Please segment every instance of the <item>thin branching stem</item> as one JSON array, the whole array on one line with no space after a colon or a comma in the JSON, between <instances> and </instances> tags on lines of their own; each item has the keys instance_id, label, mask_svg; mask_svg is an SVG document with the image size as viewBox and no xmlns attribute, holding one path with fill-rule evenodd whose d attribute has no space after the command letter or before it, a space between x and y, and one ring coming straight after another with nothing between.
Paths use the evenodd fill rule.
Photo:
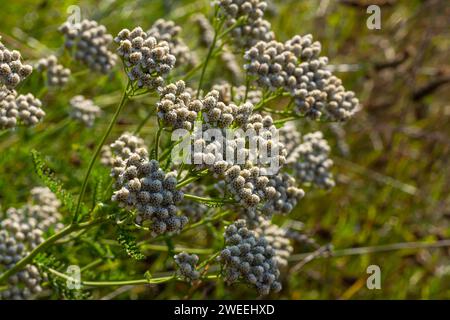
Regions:
<instances>
[{"instance_id":1,"label":"thin branching stem","mask_svg":"<svg viewBox=\"0 0 450 320\"><path fill-rule=\"evenodd\" d=\"M58 240L76 231L90 228L95 226L101 223L105 222L105 219L99 219L77 224L72 224L65 228L59 232L53 235L40 244L35 248L26 256L18 262L14 266L3 273L0 277L0 283L2 283L7 279L22 269L34 259L38 253L42 252L52 245Z\"/></svg>"},{"instance_id":2,"label":"thin branching stem","mask_svg":"<svg viewBox=\"0 0 450 320\"><path fill-rule=\"evenodd\" d=\"M129 81L127 86L124 92L121 100L108 126L108 127L96 149L92 158L89 164L88 169L84 178L82 185L80 194L78 198L76 209L72 221L73 223L77 223L78 221L80 210L82 200L86 191L87 185L91 172L104 144L109 136L116 121L128 98L128 91L131 82Z\"/></svg>"}]
</instances>

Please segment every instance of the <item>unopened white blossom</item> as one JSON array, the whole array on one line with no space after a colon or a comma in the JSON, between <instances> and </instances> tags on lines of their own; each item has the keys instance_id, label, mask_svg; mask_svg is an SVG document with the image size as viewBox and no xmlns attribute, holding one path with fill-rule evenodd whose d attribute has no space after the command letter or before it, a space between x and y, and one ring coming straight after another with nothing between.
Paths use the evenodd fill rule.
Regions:
<instances>
[{"instance_id":1,"label":"unopened white blossom","mask_svg":"<svg viewBox=\"0 0 450 320\"><path fill-rule=\"evenodd\" d=\"M159 19L154 22L151 28L147 31L147 35L155 38L158 42L165 41L169 44L170 49L170 53L176 57L176 63L178 66L185 65L195 65L197 60L195 54L187 46L182 39L180 35L182 28L170 20Z\"/></svg>"},{"instance_id":2,"label":"unopened white blossom","mask_svg":"<svg viewBox=\"0 0 450 320\"><path fill-rule=\"evenodd\" d=\"M32 198L32 202L25 205L19 209L11 208L7 210L5 219L0 222L0 273L1 273L11 268L44 241L44 233L51 229L58 230L64 227L61 221L61 216L58 211L60 204L56 197L48 188L36 187L31 190ZM11 300L19 300L32 298L43 291L41 285L46 275L41 274L35 265L27 264L24 268L14 275L8 278L7 289L0 292L0 299Z\"/></svg>"},{"instance_id":3,"label":"unopened white blossom","mask_svg":"<svg viewBox=\"0 0 450 320\"><path fill-rule=\"evenodd\" d=\"M139 137L128 132L124 132L118 139L114 141L111 145L103 146L101 153L101 163L106 166L114 167L114 161L124 161L139 149L146 147L143 139Z\"/></svg>"},{"instance_id":4,"label":"unopened white blossom","mask_svg":"<svg viewBox=\"0 0 450 320\"><path fill-rule=\"evenodd\" d=\"M16 91L7 89L6 87L0 87L0 128L5 129L12 128L18 125L33 126L41 122L45 115L45 113L42 109L42 104L40 100L36 98L30 93L23 95L17 95Z\"/></svg>"},{"instance_id":5,"label":"unopened white blossom","mask_svg":"<svg viewBox=\"0 0 450 320\"><path fill-rule=\"evenodd\" d=\"M118 57L108 49L113 39L112 35L108 34L105 26L99 24L95 21L85 19L78 23L71 23L69 20L59 27L59 31L64 34L65 42L65 47L73 51L75 58L88 66L88 68L94 71L105 73L109 73L115 65Z\"/></svg>"},{"instance_id":6,"label":"unopened white blossom","mask_svg":"<svg viewBox=\"0 0 450 320\"><path fill-rule=\"evenodd\" d=\"M165 173L159 166L158 160L148 160L148 152L143 148L139 148L127 158L117 158L112 169L111 174L115 179L114 190L112 200L119 203L120 206L136 212L136 223L144 225L147 221L151 224L150 228L153 236L168 233L176 233L182 230L188 221L188 217L181 215L177 215L178 209L177 204L181 203L184 196L183 192L177 189L177 181L176 174L172 173Z\"/></svg>"},{"instance_id":7,"label":"unopened white blossom","mask_svg":"<svg viewBox=\"0 0 450 320\"><path fill-rule=\"evenodd\" d=\"M225 26L229 28L235 26L230 32L233 40L239 48L248 48L260 41L269 41L274 39L274 34L268 21L263 18L267 5L266 1L256 0L218 0L217 2L221 10L221 14L225 17L226 21ZM237 26L234 25L239 22L241 23Z\"/></svg>"},{"instance_id":8,"label":"unopened white blossom","mask_svg":"<svg viewBox=\"0 0 450 320\"><path fill-rule=\"evenodd\" d=\"M318 131L304 135L302 144L298 148L299 156L297 162L293 163L293 169L296 179L301 183L313 184L321 188L329 189L335 186L335 184L331 170L333 163L333 161L329 158L330 148L327 142L323 137L322 132Z\"/></svg>"},{"instance_id":9,"label":"unopened white blossom","mask_svg":"<svg viewBox=\"0 0 450 320\"><path fill-rule=\"evenodd\" d=\"M247 62L244 66L250 76L256 76L258 84L270 90L275 91L281 89L291 95L294 100L294 113L314 119L322 119L334 121L344 121L351 117L360 109L359 102L353 92L345 90L340 79L334 76L327 68L328 61L326 57L320 56L321 46L319 42L313 40L312 35L297 36L283 43L275 41L265 42L261 41L246 52L244 57Z\"/></svg>"},{"instance_id":10,"label":"unopened white blossom","mask_svg":"<svg viewBox=\"0 0 450 320\"><path fill-rule=\"evenodd\" d=\"M224 234L226 247L220 252L219 261L223 264L225 281L228 283L233 283L239 281L243 281L255 287L260 295L267 295L272 291L277 292L281 290L281 284L278 280L280 273L278 266L276 255L276 251L269 241L263 236L259 236L253 231L248 229L244 220L238 220L227 227Z\"/></svg>"},{"instance_id":11,"label":"unopened white blossom","mask_svg":"<svg viewBox=\"0 0 450 320\"><path fill-rule=\"evenodd\" d=\"M1 36L0 38L0 86L3 85L7 87L5 88L11 89L15 88L19 83L29 76L32 72L32 66L27 64L23 64L21 55L19 51L15 50L9 51L1 41Z\"/></svg>"},{"instance_id":12,"label":"unopened white blossom","mask_svg":"<svg viewBox=\"0 0 450 320\"><path fill-rule=\"evenodd\" d=\"M51 55L47 57L40 59L36 65L36 69L41 72L46 72L46 79L49 86L56 87L61 87L68 83L71 72L70 69L64 67L58 63L57 57L55 55Z\"/></svg>"},{"instance_id":13,"label":"unopened white blossom","mask_svg":"<svg viewBox=\"0 0 450 320\"><path fill-rule=\"evenodd\" d=\"M290 240L287 236L287 230L280 227L275 224L271 223L271 221L265 218L260 217L255 232L259 237L264 237L270 245L274 248L276 255L277 262L279 267L285 267L288 263L288 259L294 250L291 244Z\"/></svg>"},{"instance_id":14,"label":"unopened white blossom","mask_svg":"<svg viewBox=\"0 0 450 320\"><path fill-rule=\"evenodd\" d=\"M127 73L130 80L137 83L138 88L144 87L150 89L155 89L164 85L164 79L176 64L176 57L170 51L170 47L168 41L159 41L154 37L148 35L141 27L137 27L132 30L124 29L120 31L114 41L120 45L117 51L118 55L122 58L127 69Z\"/></svg>"},{"instance_id":15,"label":"unopened white blossom","mask_svg":"<svg viewBox=\"0 0 450 320\"><path fill-rule=\"evenodd\" d=\"M81 95L78 95L73 97L70 101L70 116L75 119L83 123L88 127L93 127L95 119L101 115L101 110L92 100L88 99Z\"/></svg>"},{"instance_id":16,"label":"unopened white blossom","mask_svg":"<svg viewBox=\"0 0 450 320\"><path fill-rule=\"evenodd\" d=\"M158 117L164 122L164 124L175 129L182 128L188 130L192 129L199 113L203 108L203 104L201 100L194 98L182 79L159 89L160 101L156 104Z\"/></svg>"},{"instance_id":17,"label":"unopened white blossom","mask_svg":"<svg viewBox=\"0 0 450 320\"><path fill-rule=\"evenodd\" d=\"M174 259L176 263L178 272L182 277L188 281L191 281L196 280L200 277L200 273L195 269L197 269L197 265L199 258L197 255L193 254L189 254L185 252L182 252L174 256Z\"/></svg>"}]
</instances>

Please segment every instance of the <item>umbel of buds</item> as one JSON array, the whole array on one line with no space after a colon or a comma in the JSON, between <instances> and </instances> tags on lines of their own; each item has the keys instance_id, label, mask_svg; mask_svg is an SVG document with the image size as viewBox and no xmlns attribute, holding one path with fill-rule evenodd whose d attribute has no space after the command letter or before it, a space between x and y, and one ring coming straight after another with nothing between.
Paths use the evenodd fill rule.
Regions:
<instances>
[{"instance_id":1,"label":"umbel of buds","mask_svg":"<svg viewBox=\"0 0 450 320\"><path fill-rule=\"evenodd\" d=\"M245 67L249 74L256 77L258 84L270 90L276 90L281 89L289 93L294 99L296 113L314 119L322 118L333 121L344 121L351 117L360 109L358 100L352 91L345 91L341 81L337 78L327 69L328 59L320 56L321 46L319 42L313 40L311 35L297 36L284 43L275 41L265 42L261 41L247 51L244 57L247 61Z\"/></svg>"},{"instance_id":2,"label":"umbel of buds","mask_svg":"<svg viewBox=\"0 0 450 320\"><path fill-rule=\"evenodd\" d=\"M330 147L324 138L322 132L319 131L307 134L303 138L303 143L298 146L298 160L292 164L295 175L299 183L308 184L313 184L320 188L329 189L335 186L335 184L331 170L333 162L329 157Z\"/></svg>"},{"instance_id":3,"label":"umbel of buds","mask_svg":"<svg viewBox=\"0 0 450 320\"><path fill-rule=\"evenodd\" d=\"M59 27L59 31L63 33L65 38L65 47L71 50L73 50L75 58L88 66L88 68L94 71L105 73L109 73L111 69L115 66L118 57L108 49L113 39L111 35L107 33L106 27L92 20L84 20L79 23L72 23L68 21Z\"/></svg>"},{"instance_id":4,"label":"umbel of buds","mask_svg":"<svg viewBox=\"0 0 450 320\"><path fill-rule=\"evenodd\" d=\"M43 58L39 60L36 66L36 69L41 72L46 71L46 79L49 86L60 87L64 86L68 81L71 73L69 69L64 67L58 63L56 56L50 55L49 57Z\"/></svg>"},{"instance_id":5,"label":"umbel of buds","mask_svg":"<svg viewBox=\"0 0 450 320\"><path fill-rule=\"evenodd\" d=\"M20 52L15 50L11 51L7 49L0 40L0 86L3 84L6 88L11 89L15 88L19 83L29 76L32 72L32 66L26 64L22 64L21 60L21 56Z\"/></svg>"},{"instance_id":6,"label":"umbel of buds","mask_svg":"<svg viewBox=\"0 0 450 320\"><path fill-rule=\"evenodd\" d=\"M12 128L19 124L26 126L33 126L40 122L45 117L45 112L41 109L42 105L41 101L33 96L31 93L17 96L17 92L13 90L10 90L5 87L0 87L0 128L5 129Z\"/></svg>"},{"instance_id":7,"label":"umbel of buds","mask_svg":"<svg viewBox=\"0 0 450 320\"><path fill-rule=\"evenodd\" d=\"M52 228L59 231L63 226L60 222L61 216L58 212L60 203L52 192L47 188L36 187L31 190L33 201L34 204L28 204L19 209L11 208L7 210L7 218L0 222L0 273L12 267L32 250L44 241L43 233ZM40 273L36 266L28 264L25 268L9 278L7 289L0 292L0 299L29 299L42 291L41 284L44 277Z\"/></svg>"},{"instance_id":8,"label":"umbel of buds","mask_svg":"<svg viewBox=\"0 0 450 320\"><path fill-rule=\"evenodd\" d=\"M157 104L157 114L160 119L163 120L164 124L177 129L182 128L187 130L191 130L197 118L198 113L203 109L203 105L201 101L197 99L193 99L191 94L184 82L181 80L173 83L159 89L160 100Z\"/></svg>"},{"instance_id":9,"label":"umbel of buds","mask_svg":"<svg viewBox=\"0 0 450 320\"><path fill-rule=\"evenodd\" d=\"M123 59L129 79L136 82L138 87L152 89L158 88L164 84L164 79L175 65L176 57L170 53L170 47L167 41L158 42L156 38L148 35L140 26L132 30L122 29L114 40L119 46L117 53Z\"/></svg>"},{"instance_id":10,"label":"umbel of buds","mask_svg":"<svg viewBox=\"0 0 450 320\"><path fill-rule=\"evenodd\" d=\"M130 157L134 153L139 149L144 148L145 144L143 139L128 132L125 132L114 142L109 146L105 146L102 148L101 159L101 163L106 166L113 167L115 159L119 159L123 161Z\"/></svg>"},{"instance_id":11,"label":"umbel of buds","mask_svg":"<svg viewBox=\"0 0 450 320\"><path fill-rule=\"evenodd\" d=\"M171 173L167 174L160 168L157 160L148 160L148 155L146 149L140 148L126 158L117 157L114 161L111 175L115 178L116 182L114 186L116 190L112 196L112 200L118 202L120 206L136 211L136 223L143 224L147 221L151 223L150 228L154 236L170 232L179 232L187 223L189 219L185 216L177 216L178 209L176 205L182 201L184 196L183 192L176 189L177 181L176 175Z\"/></svg>"},{"instance_id":12,"label":"umbel of buds","mask_svg":"<svg viewBox=\"0 0 450 320\"><path fill-rule=\"evenodd\" d=\"M96 118L101 115L101 109L95 105L93 101L84 97L80 95L77 95L70 100L70 104L71 108L70 112L70 116L75 119L84 123L87 127L92 127Z\"/></svg>"},{"instance_id":13,"label":"umbel of buds","mask_svg":"<svg viewBox=\"0 0 450 320\"><path fill-rule=\"evenodd\" d=\"M165 41L169 44L171 54L175 55L177 66L195 65L197 60L194 52L191 52L190 50L181 38L180 35L182 28L174 23L173 21L161 19L158 19L147 32L147 35L155 38L158 42Z\"/></svg>"},{"instance_id":14,"label":"umbel of buds","mask_svg":"<svg viewBox=\"0 0 450 320\"><path fill-rule=\"evenodd\" d=\"M218 260L223 264L225 273L225 281L232 283L240 280L255 286L260 295L267 295L272 291L277 292L281 290L281 283L277 281L280 274L277 263L276 252L266 238L258 236L254 231L249 230L246 226L245 220L238 220L227 227L224 234L226 246L221 252Z\"/></svg>"},{"instance_id":15,"label":"umbel of buds","mask_svg":"<svg viewBox=\"0 0 450 320\"><path fill-rule=\"evenodd\" d=\"M279 267L283 267L287 266L289 257L293 251L293 248L287 235L287 230L280 227L274 224L268 219L260 217L255 232L259 237L264 237L272 246L275 249L277 262Z\"/></svg>"},{"instance_id":16,"label":"umbel of buds","mask_svg":"<svg viewBox=\"0 0 450 320\"><path fill-rule=\"evenodd\" d=\"M240 47L248 48L260 41L271 41L275 36L271 30L271 26L269 22L263 18L267 5L266 1L254 0L218 0L218 4L221 9L221 13L226 19L226 26L230 27L238 22L240 19L242 24L234 28L231 32L232 37L235 43Z\"/></svg>"},{"instance_id":17,"label":"umbel of buds","mask_svg":"<svg viewBox=\"0 0 450 320\"><path fill-rule=\"evenodd\" d=\"M175 263L176 263L179 274L188 281L192 282L190 281L196 280L200 277L200 273L196 270L196 266L199 259L198 255L193 254L189 254L185 252L182 252L174 256Z\"/></svg>"},{"instance_id":18,"label":"umbel of buds","mask_svg":"<svg viewBox=\"0 0 450 320\"><path fill-rule=\"evenodd\" d=\"M17 124L18 113L17 106L15 101L17 94L15 90L10 90L5 87L0 87L0 129L5 129L14 128Z\"/></svg>"}]
</instances>

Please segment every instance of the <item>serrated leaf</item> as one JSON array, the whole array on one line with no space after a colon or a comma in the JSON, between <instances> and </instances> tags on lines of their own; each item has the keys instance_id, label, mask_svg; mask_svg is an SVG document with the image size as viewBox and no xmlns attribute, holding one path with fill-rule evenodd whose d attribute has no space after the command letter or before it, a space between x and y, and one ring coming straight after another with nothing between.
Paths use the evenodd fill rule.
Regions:
<instances>
[{"instance_id":1,"label":"serrated leaf","mask_svg":"<svg viewBox=\"0 0 450 320\"><path fill-rule=\"evenodd\" d=\"M146 280L150 281L153 277L150 271L148 270L147 270L144 275L144 276L146 279Z\"/></svg>"},{"instance_id":2,"label":"serrated leaf","mask_svg":"<svg viewBox=\"0 0 450 320\"><path fill-rule=\"evenodd\" d=\"M122 228L118 228L117 230L118 236L117 234L117 239L119 243L124 249L128 255L129 256L134 259L139 261L145 259L145 255L139 250L137 243L134 237L126 230Z\"/></svg>"},{"instance_id":3,"label":"serrated leaf","mask_svg":"<svg viewBox=\"0 0 450 320\"><path fill-rule=\"evenodd\" d=\"M63 184L54 176L54 172L49 168L42 156L38 151L32 149L31 154L36 173L45 185L47 187L52 191L61 202L62 205L69 213L74 214L76 209L76 204L75 197L71 193L64 189Z\"/></svg>"}]
</instances>

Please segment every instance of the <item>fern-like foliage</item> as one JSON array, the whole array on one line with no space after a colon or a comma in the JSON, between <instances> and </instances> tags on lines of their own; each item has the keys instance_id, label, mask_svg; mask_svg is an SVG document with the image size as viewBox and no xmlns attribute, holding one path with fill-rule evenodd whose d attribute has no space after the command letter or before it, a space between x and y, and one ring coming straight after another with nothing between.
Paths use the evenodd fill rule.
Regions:
<instances>
[{"instance_id":1,"label":"fern-like foliage","mask_svg":"<svg viewBox=\"0 0 450 320\"><path fill-rule=\"evenodd\" d=\"M76 300L87 299L91 296L89 292L81 288L79 289L70 289L67 284L67 280L49 271L51 270L55 270L61 273L65 273L66 265L57 259L55 256L41 253L37 255L34 261L36 265L42 274L45 274L49 285L53 291L59 298L71 300Z\"/></svg>"},{"instance_id":2,"label":"fern-like foliage","mask_svg":"<svg viewBox=\"0 0 450 320\"><path fill-rule=\"evenodd\" d=\"M121 228L117 228L117 239L120 244L129 256L134 259L139 261L145 259L145 255L139 250L136 240L126 229Z\"/></svg>"},{"instance_id":3,"label":"fern-like foliage","mask_svg":"<svg viewBox=\"0 0 450 320\"><path fill-rule=\"evenodd\" d=\"M36 173L42 181L56 196L61 202L63 207L72 215L75 213L76 207L76 202L74 197L71 193L64 189L63 184L54 176L54 172L49 168L42 156L38 151L32 149L31 154ZM87 208L83 207L82 212Z\"/></svg>"}]
</instances>

